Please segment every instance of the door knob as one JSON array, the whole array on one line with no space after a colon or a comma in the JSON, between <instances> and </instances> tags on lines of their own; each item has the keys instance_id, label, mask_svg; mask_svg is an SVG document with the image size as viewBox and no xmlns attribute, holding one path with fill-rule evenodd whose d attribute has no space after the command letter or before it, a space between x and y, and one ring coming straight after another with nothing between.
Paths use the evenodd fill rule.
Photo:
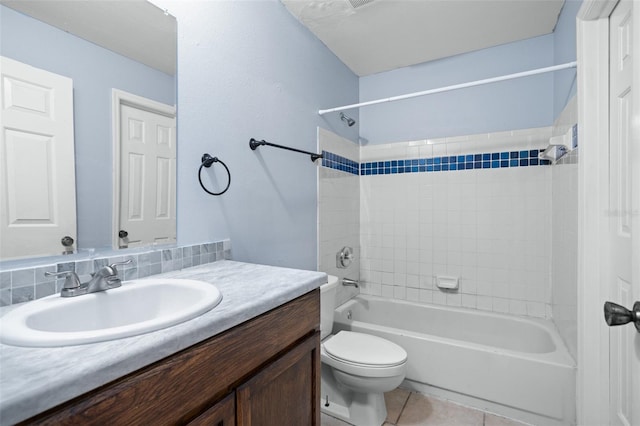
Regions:
<instances>
[{"instance_id":1,"label":"door knob","mask_svg":"<svg viewBox=\"0 0 640 426\"><path fill-rule=\"evenodd\" d=\"M119 238L126 238L128 236L128 232L124 230L120 230L118 236L119 234Z\"/></svg>"},{"instance_id":2,"label":"door knob","mask_svg":"<svg viewBox=\"0 0 640 426\"><path fill-rule=\"evenodd\" d=\"M72 237L68 236L64 236L61 240L61 245L62 243L64 250L63 248L62 254L65 255L72 254L74 250L73 248L74 240Z\"/></svg>"},{"instance_id":3,"label":"door knob","mask_svg":"<svg viewBox=\"0 0 640 426\"><path fill-rule=\"evenodd\" d=\"M626 324L632 321L639 333L640 331L640 301L635 302L632 310L629 310L624 307L614 303L606 301L604 305L605 322L610 326L614 326Z\"/></svg>"},{"instance_id":4,"label":"door knob","mask_svg":"<svg viewBox=\"0 0 640 426\"><path fill-rule=\"evenodd\" d=\"M66 248L70 247L74 244L74 240L73 238L69 236L66 236L61 239L61 244Z\"/></svg>"}]
</instances>

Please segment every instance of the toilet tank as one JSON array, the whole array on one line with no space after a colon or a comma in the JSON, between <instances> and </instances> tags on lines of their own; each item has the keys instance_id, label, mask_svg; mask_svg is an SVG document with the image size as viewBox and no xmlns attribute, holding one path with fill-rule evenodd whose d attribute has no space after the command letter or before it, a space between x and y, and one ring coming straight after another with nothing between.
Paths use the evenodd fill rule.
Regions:
<instances>
[{"instance_id":1,"label":"toilet tank","mask_svg":"<svg viewBox=\"0 0 640 426\"><path fill-rule=\"evenodd\" d=\"M328 282L320 286L321 296L320 294L321 321L320 325L321 335L321 340L328 336L332 331L335 305L338 280L337 276L328 275Z\"/></svg>"}]
</instances>

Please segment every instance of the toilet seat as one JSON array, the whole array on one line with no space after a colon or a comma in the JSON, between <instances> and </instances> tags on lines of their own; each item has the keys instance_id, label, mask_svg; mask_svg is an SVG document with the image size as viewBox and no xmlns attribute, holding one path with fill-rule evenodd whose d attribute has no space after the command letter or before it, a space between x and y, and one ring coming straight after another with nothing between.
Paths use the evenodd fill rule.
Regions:
<instances>
[{"instance_id":1,"label":"toilet seat","mask_svg":"<svg viewBox=\"0 0 640 426\"><path fill-rule=\"evenodd\" d=\"M327 355L336 361L354 366L369 368L388 368L403 365L407 359L407 353L403 348L396 344L380 337L357 332L341 331L323 342L323 347Z\"/></svg>"}]
</instances>

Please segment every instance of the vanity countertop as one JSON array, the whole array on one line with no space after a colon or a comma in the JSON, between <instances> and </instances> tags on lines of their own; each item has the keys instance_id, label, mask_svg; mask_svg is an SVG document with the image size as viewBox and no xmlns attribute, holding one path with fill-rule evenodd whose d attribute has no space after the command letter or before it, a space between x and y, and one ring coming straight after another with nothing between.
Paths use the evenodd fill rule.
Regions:
<instances>
[{"instance_id":1,"label":"vanity countertop","mask_svg":"<svg viewBox=\"0 0 640 426\"><path fill-rule=\"evenodd\" d=\"M227 261L219 261L213 263L154 276L149 278L179 278L201 280L215 284L223 296L221 303L211 311L186 322L161 330L136 336L99 343L53 348L26 348L0 344L0 425L7 425L16 423L89 391L231 328L309 292L328 280L325 273Z\"/></svg>"}]
</instances>

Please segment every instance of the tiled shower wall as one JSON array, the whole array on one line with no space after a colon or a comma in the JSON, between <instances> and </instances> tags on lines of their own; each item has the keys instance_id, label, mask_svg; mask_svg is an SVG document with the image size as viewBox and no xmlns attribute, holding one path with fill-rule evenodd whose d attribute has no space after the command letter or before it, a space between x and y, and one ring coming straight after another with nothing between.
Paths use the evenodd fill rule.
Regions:
<instances>
[{"instance_id":1,"label":"tiled shower wall","mask_svg":"<svg viewBox=\"0 0 640 426\"><path fill-rule=\"evenodd\" d=\"M578 150L573 151L552 167L536 160L538 151L548 145L549 137L566 133L577 121L576 98L569 102L553 127L361 147L358 165L358 146L320 129L319 140L326 157L319 178L320 209L319 214L320 270L354 277L354 271L335 270L335 251L344 244L357 246L354 229L359 229L361 292L387 297L537 317L552 317L571 353L575 356L577 307L577 172ZM460 288L456 290L441 290L435 285L438 275L459 277ZM352 296L353 292L343 289L338 304ZM356 207L352 202L359 198L360 219L355 218ZM353 174L359 165L360 181Z\"/></svg>"},{"instance_id":2,"label":"tiled shower wall","mask_svg":"<svg viewBox=\"0 0 640 426\"><path fill-rule=\"evenodd\" d=\"M552 257L551 261L552 299L552 317L562 337L574 359L577 359L577 285L578 209L578 156L579 148L562 158L552 169L552 224L551 247ZM554 136L566 133L577 121L577 104L575 96L569 103L556 122L553 132Z\"/></svg>"},{"instance_id":3,"label":"tiled shower wall","mask_svg":"<svg viewBox=\"0 0 640 426\"><path fill-rule=\"evenodd\" d=\"M362 147L360 154L360 163L382 162L383 167L388 160L424 159L424 173L419 160L412 173L386 172L381 175L364 173L360 180L361 270L362 292L386 297L537 317L551 317L550 253L551 219L551 167L537 162L537 150L547 146L552 127L535 129ZM459 290L441 290L435 284L438 275L459 277ZM451 162L455 156L456 166L443 169L442 164L445 157ZM429 159L438 159L439 167L435 167L428 171ZM464 156L464 168L459 161Z\"/></svg>"},{"instance_id":4,"label":"tiled shower wall","mask_svg":"<svg viewBox=\"0 0 640 426\"><path fill-rule=\"evenodd\" d=\"M358 145L331 132L318 128L318 135L319 150L324 153L325 157L319 170L318 189L318 239L319 243L318 254L318 270L338 277L340 281L344 278L358 280L360 273L360 255L359 244L360 222L359 178L357 165L359 156L359 149ZM345 246L353 248L354 252L353 260L350 266L344 269L336 267L336 253ZM359 291L353 287L345 287L339 284L336 304L341 304L355 295Z\"/></svg>"}]
</instances>

